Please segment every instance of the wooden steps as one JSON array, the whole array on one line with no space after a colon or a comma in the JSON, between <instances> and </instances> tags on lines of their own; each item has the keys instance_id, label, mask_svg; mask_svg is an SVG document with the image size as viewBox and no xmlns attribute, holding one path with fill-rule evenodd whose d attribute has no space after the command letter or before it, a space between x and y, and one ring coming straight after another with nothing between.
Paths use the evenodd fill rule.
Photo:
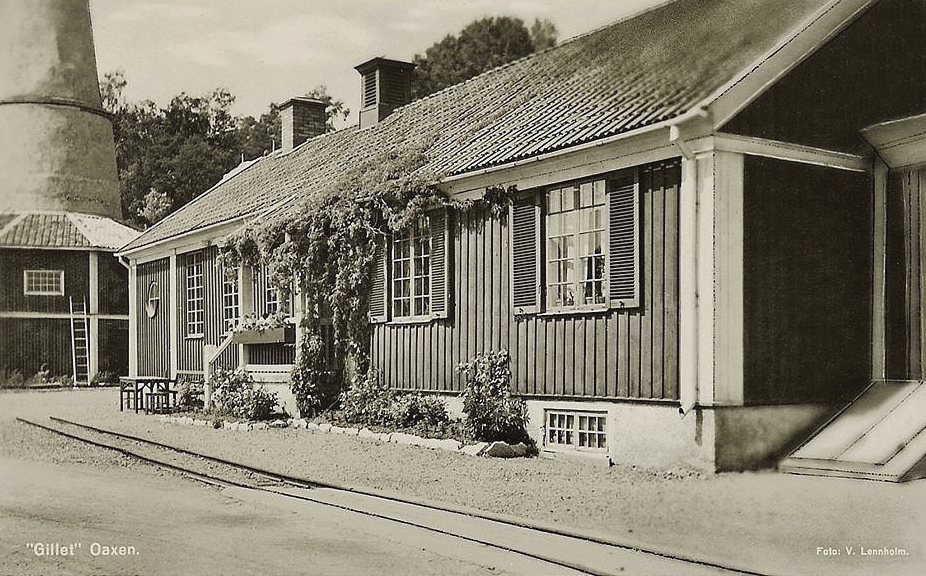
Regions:
<instances>
[{"instance_id":1,"label":"wooden steps","mask_svg":"<svg viewBox=\"0 0 926 576\"><path fill-rule=\"evenodd\" d=\"M879 381L868 386L865 391L819 429L803 444L781 463L778 469L789 473L847 477L898 482L926 477L926 383L919 381Z\"/></svg>"}]
</instances>

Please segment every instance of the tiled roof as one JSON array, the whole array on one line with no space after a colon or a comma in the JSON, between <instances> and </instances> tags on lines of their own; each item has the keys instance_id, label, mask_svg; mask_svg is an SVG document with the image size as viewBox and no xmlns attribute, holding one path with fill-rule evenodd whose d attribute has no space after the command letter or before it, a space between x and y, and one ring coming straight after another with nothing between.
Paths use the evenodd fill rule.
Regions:
<instances>
[{"instance_id":1,"label":"tiled roof","mask_svg":"<svg viewBox=\"0 0 926 576\"><path fill-rule=\"evenodd\" d=\"M61 248L77 248L115 250L137 237L139 233L133 229L107 218L98 216L63 212L36 212L10 213L0 214L0 247Z\"/></svg>"},{"instance_id":2,"label":"tiled roof","mask_svg":"<svg viewBox=\"0 0 926 576\"><path fill-rule=\"evenodd\" d=\"M826 0L677 0L488 72L399 109L379 124L363 130L353 127L313 139L290 153L269 155L219 184L141 235L124 250L136 248L192 230L250 215L286 200L323 192L346 169L383 150L407 144L412 139L436 138L429 151L430 167L445 175L461 174L591 142L678 117L730 82L826 5Z\"/></svg>"}]
</instances>

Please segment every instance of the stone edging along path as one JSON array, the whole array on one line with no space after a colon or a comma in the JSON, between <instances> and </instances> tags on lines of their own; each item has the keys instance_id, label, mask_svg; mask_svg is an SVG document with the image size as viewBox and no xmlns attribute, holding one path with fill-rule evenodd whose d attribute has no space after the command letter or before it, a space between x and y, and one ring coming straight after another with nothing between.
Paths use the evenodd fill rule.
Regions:
<instances>
[{"instance_id":1,"label":"stone edging along path","mask_svg":"<svg viewBox=\"0 0 926 576\"><path fill-rule=\"evenodd\" d=\"M526 457L530 452L529 447L523 443L512 445L502 441L482 442L465 446L457 440L425 438L401 432L373 432L367 428L341 427L326 423L319 424L301 419L293 420L278 420L270 422L222 422L222 429L245 431L279 428L289 428L304 429L322 433L340 434L376 440L381 442L443 450L473 456L482 456L503 458ZM180 416L158 415L158 419L169 423L205 427L214 427L214 421Z\"/></svg>"}]
</instances>

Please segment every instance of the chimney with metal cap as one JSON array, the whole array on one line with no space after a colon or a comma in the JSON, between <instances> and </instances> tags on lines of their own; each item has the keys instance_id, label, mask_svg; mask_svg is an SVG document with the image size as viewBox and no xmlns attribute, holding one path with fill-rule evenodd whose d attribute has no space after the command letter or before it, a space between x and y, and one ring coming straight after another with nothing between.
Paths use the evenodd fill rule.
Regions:
<instances>
[{"instance_id":1,"label":"chimney with metal cap","mask_svg":"<svg viewBox=\"0 0 926 576\"><path fill-rule=\"evenodd\" d=\"M355 68L361 75L361 107L359 121L361 129L374 125L384 119L396 109L409 103L411 99L411 93L410 89L412 74L415 64L378 57L359 65Z\"/></svg>"},{"instance_id":2,"label":"chimney with metal cap","mask_svg":"<svg viewBox=\"0 0 926 576\"><path fill-rule=\"evenodd\" d=\"M300 145L310 139L325 133L327 120L326 103L318 99L303 97L295 97L287 101L280 106L281 124L281 150L285 153Z\"/></svg>"}]
</instances>

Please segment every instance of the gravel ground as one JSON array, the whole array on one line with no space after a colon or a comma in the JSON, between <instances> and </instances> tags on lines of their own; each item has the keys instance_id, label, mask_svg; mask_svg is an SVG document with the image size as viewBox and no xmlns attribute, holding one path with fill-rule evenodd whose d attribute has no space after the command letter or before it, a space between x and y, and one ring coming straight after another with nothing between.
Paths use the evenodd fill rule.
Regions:
<instances>
[{"instance_id":1,"label":"gravel ground","mask_svg":"<svg viewBox=\"0 0 926 576\"><path fill-rule=\"evenodd\" d=\"M149 416L118 412L118 393L112 390L0 393L0 453L22 458L49 459L100 466L126 466L125 459L70 445L10 422L16 416L42 418L52 415L138 435L190 449L318 481L382 490L430 500L436 500L604 534L614 539L767 572L790 574L924 574L926 565L926 480L899 485L875 482L783 475L770 472L714 475L701 475L683 470L647 470L616 466L609 468L543 459L496 460L376 442L371 440L294 429L234 431L167 424ZM862 557L854 555L823 556L817 547L842 549L864 547L903 547L910 553L905 557Z\"/></svg>"}]
</instances>

